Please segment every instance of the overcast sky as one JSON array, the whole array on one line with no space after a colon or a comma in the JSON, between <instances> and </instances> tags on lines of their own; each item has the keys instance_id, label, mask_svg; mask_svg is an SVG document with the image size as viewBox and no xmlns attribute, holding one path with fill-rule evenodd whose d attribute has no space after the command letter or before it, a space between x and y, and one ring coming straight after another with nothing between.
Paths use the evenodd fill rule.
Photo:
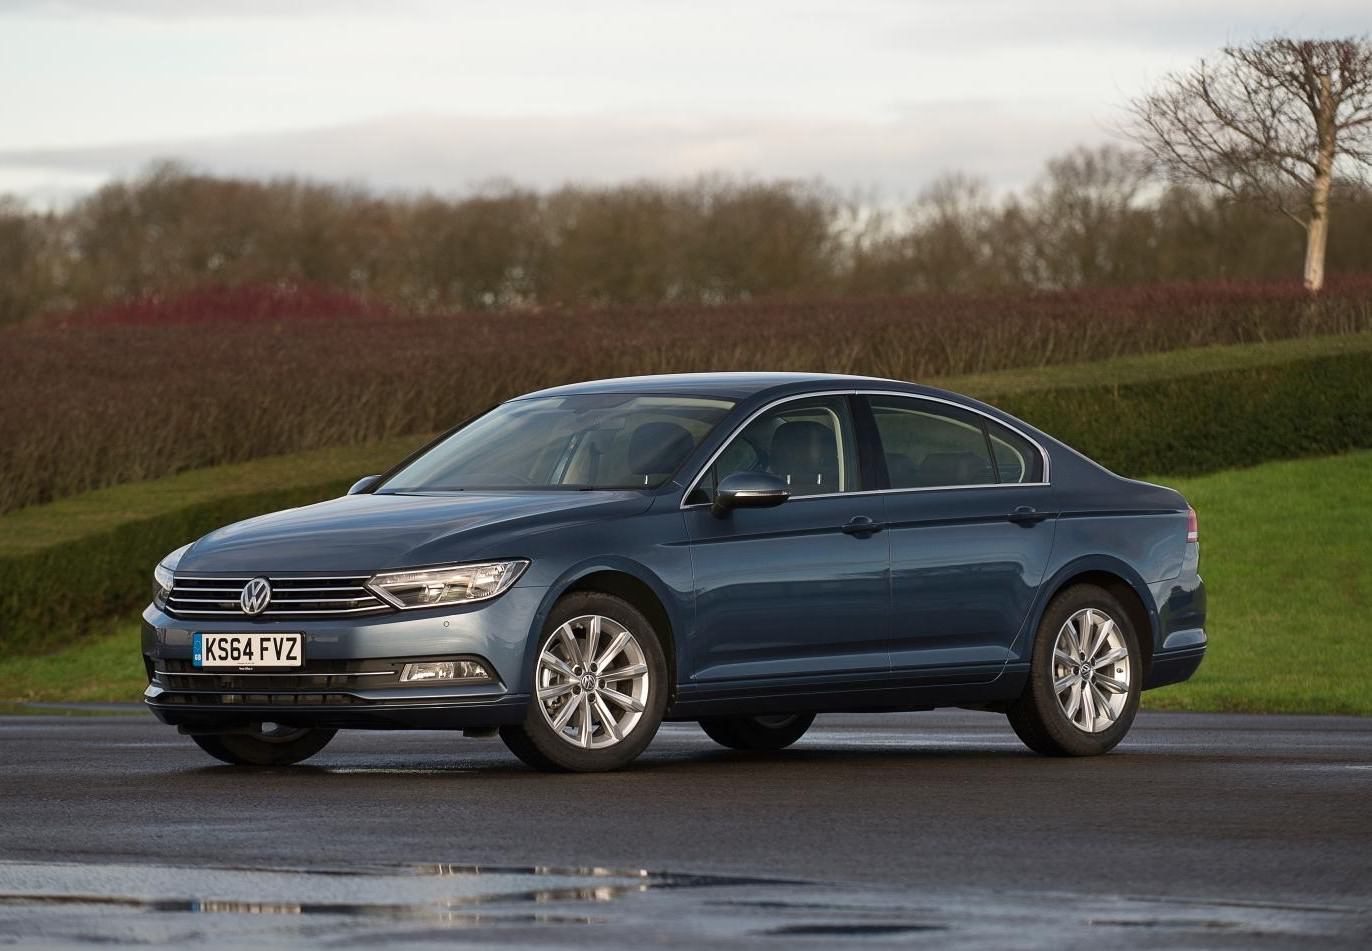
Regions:
<instances>
[{"instance_id":1,"label":"overcast sky","mask_svg":"<svg viewBox=\"0 0 1372 951\"><path fill-rule=\"evenodd\" d=\"M909 195L942 170L967 170L1001 186L1021 184L1053 153L1110 139L1128 99L1165 74L1225 44L1271 34L1346 35L1372 30L1368 0L655 0L600 2L282 0L0 0L0 188L41 204L64 199L165 156L216 172L259 175L297 174L393 189L457 192L498 177L538 186L720 172L756 177L817 177L893 199Z\"/></svg>"}]
</instances>

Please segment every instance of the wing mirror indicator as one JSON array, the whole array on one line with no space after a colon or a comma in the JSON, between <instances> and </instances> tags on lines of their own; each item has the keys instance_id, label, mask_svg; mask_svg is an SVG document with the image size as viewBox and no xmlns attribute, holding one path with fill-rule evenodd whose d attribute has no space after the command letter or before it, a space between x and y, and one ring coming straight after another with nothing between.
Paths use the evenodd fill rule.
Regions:
<instances>
[{"instance_id":1,"label":"wing mirror indicator","mask_svg":"<svg viewBox=\"0 0 1372 951\"><path fill-rule=\"evenodd\" d=\"M742 472L729 475L719 483L710 509L717 518L725 518L734 508L770 508L784 503L791 494L786 482L776 475L760 472Z\"/></svg>"}]
</instances>

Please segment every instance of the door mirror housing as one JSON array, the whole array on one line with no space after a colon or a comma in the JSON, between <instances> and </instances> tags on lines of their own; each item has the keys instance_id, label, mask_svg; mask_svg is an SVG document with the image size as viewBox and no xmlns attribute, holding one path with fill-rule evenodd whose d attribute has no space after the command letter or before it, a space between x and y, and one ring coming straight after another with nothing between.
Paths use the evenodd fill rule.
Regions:
<instances>
[{"instance_id":1,"label":"door mirror housing","mask_svg":"<svg viewBox=\"0 0 1372 951\"><path fill-rule=\"evenodd\" d=\"M716 517L723 518L736 508L768 508L777 506L789 499L791 493L785 481L773 474L764 472L736 472L724 478L717 487L711 509Z\"/></svg>"},{"instance_id":2,"label":"door mirror housing","mask_svg":"<svg viewBox=\"0 0 1372 951\"><path fill-rule=\"evenodd\" d=\"M366 492L375 485L380 478L380 475L370 475L357 480L349 489L346 494L350 496Z\"/></svg>"}]
</instances>

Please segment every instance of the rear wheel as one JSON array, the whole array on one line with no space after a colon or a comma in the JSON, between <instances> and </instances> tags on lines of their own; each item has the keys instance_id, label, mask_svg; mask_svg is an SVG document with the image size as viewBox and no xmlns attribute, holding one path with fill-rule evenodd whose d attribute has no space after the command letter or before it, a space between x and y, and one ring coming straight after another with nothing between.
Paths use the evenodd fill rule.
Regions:
<instances>
[{"instance_id":1,"label":"rear wheel","mask_svg":"<svg viewBox=\"0 0 1372 951\"><path fill-rule=\"evenodd\" d=\"M1028 685L1007 713L1014 731L1029 748L1047 755L1076 756L1097 755L1111 750L1127 734L1138 708L1142 676L1141 656L1135 631L1124 608L1108 591L1092 585L1075 585L1056 596L1044 614L1036 636Z\"/></svg>"},{"instance_id":2,"label":"rear wheel","mask_svg":"<svg viewBox=\"0 0 1372 951\"><path fill-rule=\"evenodd\" d=\"M666 665L658 634L644 616L625 600L606 594L580 591L560 599L547 622L534 662L533 697L523 723L500 728L503 741L522 760L537 769L563 771L604 771L626 766L649 744L661 723L667 696Z\"/></svg>"},{"instance_id":3,"label":"rear wheel","mask_svg":"<svg viewBox=\"0 0 1372 951\"><path fill-rule=\"evenodd\" d=\"M198 735L193 735L191 739L203 750L219 760L234 765L283 766L298 763L316 754L328 744L337 732L331 729L296 728L268 722L256 724L254 732Z\"/></svg>"},{"instance_id":4,"label":"rear wheel","mask_svg":"<svg viewBox=\"0 0 1372 951\"><path fill-rule=\"evenodd\" d=\"M776 751L791 746L805 734L816 717L811 712L779 715L720 717L703 718L699 722L705 733L719 744L732 749L746 751Z\"/></svg>"}]
</instances>

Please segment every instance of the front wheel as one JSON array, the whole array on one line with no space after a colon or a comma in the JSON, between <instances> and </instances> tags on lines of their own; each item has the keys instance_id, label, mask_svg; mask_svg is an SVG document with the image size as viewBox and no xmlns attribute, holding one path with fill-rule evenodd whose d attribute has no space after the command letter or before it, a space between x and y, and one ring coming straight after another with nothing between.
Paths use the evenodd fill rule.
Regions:
<instances>
[{"instance_id":1,"label":"front wheel","mask_svg":"<svg viewBox=\"0 0 1372 951\"><path fill-rule=\"evenodd\" d=\"M699 722L705 733L719 744L732 749L744 751L777 751L792 745L804 735L813 723L815 715L811 713L777 715L718 717L703 718Z\"/></svg>"},{"instance_id":2,"label":"front wheel","mask_svg":"<svg viewBox=\"0 0 1372 951\"><path fill-rule=\"evenodd\" d=\"M667 669L658 634L642 613L623 599L603 593L577 592L561 599L551 613L534 659L533 696L523 723L500 728L507 747L526 763L540 770L592 772L622 768L639 755L656 734L665 710L667 694Z\"/></svg>"},{"instance_id":3,"label":"front wheel","mask_svg":"<svg viewBox=\"0 0 1372 951\"><path fill-rule=\"evenodd\" d=\"M295 728L269 722L256 724L252 732L192 735L192 739L204 751L215 758L232 765L275 766L293 765L314 755L324 748L336 734L336 729Z\"/></svg>"},{"instance_id":4,"label":"front wheel","mask_svg":"<svg viewBox=\"0 0 1372 951\"><path fill-rule=\"evenodd\" d=\"M1141 656L1136 635L1128 615L1115 597L1100 587L1082 584L1063 591L1049 604L1036 634L1029 683L1007 713L1014 731L1031 750L1048 755L1083 756L1103 754L1119 743L1128 731L1138 709L1142 676Z\"/></svg>"}]
</instances>

